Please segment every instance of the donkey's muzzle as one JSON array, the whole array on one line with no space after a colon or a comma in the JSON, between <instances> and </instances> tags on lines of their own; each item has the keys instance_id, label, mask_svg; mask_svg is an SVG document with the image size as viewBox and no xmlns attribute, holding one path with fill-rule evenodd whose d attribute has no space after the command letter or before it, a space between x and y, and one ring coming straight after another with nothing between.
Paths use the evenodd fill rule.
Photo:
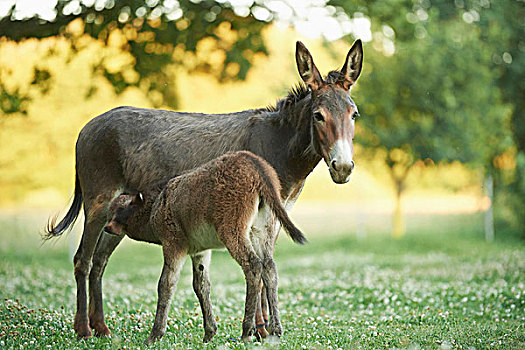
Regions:
<instances>
[{"instance_id":1,"label":"donkey's muzzle","mask_svg":"<svg viewBox=\"0 0 525 350\"><path fill-rule=\"evenodd\" d=\"M355 164L353 160L349 161L339 161L336 159L332 159L329 165L329 170L333 181L338 184L343 184L348 182L353 171L355 167Z\"/></svg>"},{"instance_id":2,"label":"donkey's muzzle","mask_svg":"<svg viewBox=\"0 0 525 350\"><path fill-rule=\"evenodd\" d=\"M331 148L328 158L326 161L333 181L338 184L343 184L348 182L351 174L355 168L355 164L353 160L353 144L351 138L341 138L336 141Z\"/></svg>"}]
</instances>

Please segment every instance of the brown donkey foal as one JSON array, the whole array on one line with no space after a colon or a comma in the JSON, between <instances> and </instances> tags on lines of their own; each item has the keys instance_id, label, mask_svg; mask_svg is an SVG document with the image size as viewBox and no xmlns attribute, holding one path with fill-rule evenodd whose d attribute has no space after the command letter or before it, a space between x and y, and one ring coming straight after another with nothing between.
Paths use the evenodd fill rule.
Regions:
<instances>
[{"instance_id":1,"label":"brown donkey foal","mask_svg":"<svg viewBox=\"0 0 525 350\"><path fill-rule=\"evenodd\" d=\"M151 343L162 337L166 330L167 318L171 300L185 257L189 254L193 259L194 289L202 309L205 333L204 342L210 341L216 333L217 328L209 297L210 291L208 272L203 270L207 263L199 263L203 252L216 248L227 248L230 254L241 265L246 281L246 297L242 336L243 341L249 341L255 330L254 317L260 293L261 278L266 288L270 314L270 334L280 336L282 332L277 302L277 274L273 256L277 233L268 235L275 231L259 228L267 222L267 215L275 215L295 243L306 243L306 238L291 221L280 200L280 183L274 169L263 159L247 151L239 151L221 156L190 172L171 179L166 186L135 195L123 194L114 199L109 210L110 219L105 228L106 232L114 234L125 232L127 224L143 220L144 213L151 213L149 220L152 236L145 240L162 244L164 264L158 287L158 304L153 328L146 342ZM199 274L206 274L203 279Z\"/></svg>"}]
</instances>

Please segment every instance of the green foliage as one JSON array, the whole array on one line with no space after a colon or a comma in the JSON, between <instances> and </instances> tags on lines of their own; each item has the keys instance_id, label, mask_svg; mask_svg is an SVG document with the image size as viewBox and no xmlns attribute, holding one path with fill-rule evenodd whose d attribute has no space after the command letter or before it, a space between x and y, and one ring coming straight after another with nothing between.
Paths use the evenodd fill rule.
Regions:
<instances>
[{"instance_id":1,"label":"green foliage","mask_svg":"<svg viewBox=\"0 0 525 350\"><path fill-rule=\"evenodd\" d=\"M485 164L496 154L502 152L508 132L508 109L501 101L499 90L493 85L494 79L483 48L478 46L478 31L465 23L437 24L431 21L426 27L426 37L408 42L396 42L396 53L391 57L384 56L370 48L367 60L371 72L360 82L359 92L366 131L360 140L367 146L384 147L389 151L399 149L407 150L415 160L428 158L436 162L444 159Z\"/></svg>"},{"instance_id":2,"label":"green foliage","mask_svg":"<svg viewBox=\"0 0 525 350\"><path fill-rule=\"evenodd\" d=\"M383 233L373 232L366 238L358 239L350 232L309 232L310 245L299 247L283 236L277 244L276 263L279 270L279 303L284 332L279 349L347 349L412 348L436 349L443 348L514 349L522 348L525 340L522 330L525 312L524 285L525 254L521 242L498 240L492 244L484 243L479 214L474 216L428 217L413 221L403 239L393 240ZM0 224L0 285L0 339L2 348L40 349L49 345L54 349L146 348L143 344L152 326L156 304L156 285L162 265L161 249L152 245L123 243L111 258L104 281L106 319L113 333L111 338L77 341L72 329L75 300L75 287L72 262L68 259L65 237L55 246L38 247L33 230L27 230L27 216L24 221L15 226L4 220ZM270 343L243 345L239 340L242 318L245 288L241 270L226 252L216 251L213 256L210 275L212 280L212 300L218 321L218 333L213 343L202 345L203 328L199 305L191 286L191 264L186 263L173 300L166 336L154 347L164 349L278 348Z\"/></svg>"},{"instance_id":3,"label":"green foliage","mask_svg":"<svg viewBox=\"0 0 525 350\"><path fill-rule=\"evenodd\" d=\"M11 93L7 91L4 85L0 82L0 110L7 115L8 114L16 113L27 114L26 105L29 100L29 97L25 96L19 92L19 89L17 89Z\"/></svg>"},{"instance_id":4,"label":"green foliage","mask_svg":"<svg viewBox=\"0 0 525 350\"><path fill-rule=\"evenodd\" d=\"M514 231L521 232L522 237L525 237L525 217L524 213L525 201L525 79L525 7L522 1L504 1L491 4L495 9L482 18L479 25L486 34L486 40L495 48L491 56L500 73L497 82L505 101L513 105L512 122L512 130L516 151L516 157L514 173L510 182L501 181L505 175L500 173L497 192L498 200L502 207L499 211L510 214L502 217L502 224ZM501 173L509 171L501 168Z\"/></svg>"},{"instance_id":5,"label":"green foliage","mask_svg":"<svg viewBox=\"0 0 525 350\"><path fill-rule=\"evenodd\" d=\"M15 5L0 21L0 32L2 36L15 41L20 41L30 38L43 38L60 35L64 35L71 40L74 48L81 51L80 34L86 34L109 45L114 32L120 33L122 39L119 45L123 51L128 52L134 57L132 68L139 76L138 80L128 80L121 71L110 71L102 61L95 68L114 86L116 93L121 93L127 86L139 86L146 91L156 91L161 93L162 98L156 105L167 105L173 107L177 105L176 91L168 67L174 65L185 66L185 57L173 55L177 49L188 52L195 52L200 42L205 39L214 39L214 49L222 51L224 56L217 65L210 65L207 60L201 60L185 68L205 72L223 81L228 80L244 79L249 68L255 53L267 53L260 32L268 22L256 20L251 14L245 17L238 16L229 2L208 0L200 1L181 0L177 2L162 4L158 1L128 0L124 1L83 2L73 1L58 1L55 8L56 16L53 20L36 17L21 19L16 18ZM10 108L3 110L6 114L17 110L18 104L11 104ZM229 68L233 64L235 69Z\"/></svg>"},{"instance_id":6,"label":"green foliage","mask_svg":"<svg viewBox=\"0 0 525 350\"><path fill-rule=\"evenodd\" d=\"M377 148L381 147L387 150L385 161L390 168L399 192L403 191L404 178L413 164L419 159L442 160L459 160L485 169L489 173L509 171L498 167L496 158L513 152L514 146L525 155L525 138L525 86L522 81L525 74L525 7L521 1L493 1L469 0L463 1L429 0L363 1L346 1L332 0L331 4L343 7L347 13L359 12L370 18L374 37L372 44L365 48L366 55L364 73L359 89L365 132L360 134L362 143ZM516 167L514 179L505 191L518 194L519 198L510 202L520 204L512 209L525 229L525 220L521 213L525 207L525 193L520 191L525 172L519 165L519 155L515 161Z\"/></svg>"}]
</instances>

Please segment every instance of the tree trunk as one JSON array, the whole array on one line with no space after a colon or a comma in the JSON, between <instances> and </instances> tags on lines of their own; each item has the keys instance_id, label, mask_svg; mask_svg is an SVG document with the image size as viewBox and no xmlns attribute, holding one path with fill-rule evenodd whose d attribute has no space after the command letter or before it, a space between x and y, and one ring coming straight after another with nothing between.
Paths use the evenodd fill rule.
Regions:
<instances>
[{"instance_id":1,"label":"tree trunk","mask_svg":"<svg viewBox=\"0 0 525 350\"><path fill-rule=\"evenodd\" d=\"M396 182L396 198L394 214L393 221L393 238L400 238L404 235L406 231L406 227L402 210L402 194L404 190L404 180L399 180L399 178Z\"/></svg>"},{"instance_id":2,"label":"tree trunk","mask_svg":"<svg viewBox=\"0 0 525 350\"><path fill-rule=\"evenodd\" d=\"M486 174L484 182L485 191L489 201L489 206L485 212L485 226L484 224L485 232L485 237L486 241L491 242L494 240L494 225L493 202L493 178L492 174Z\"/></svg>"}]
</instances>

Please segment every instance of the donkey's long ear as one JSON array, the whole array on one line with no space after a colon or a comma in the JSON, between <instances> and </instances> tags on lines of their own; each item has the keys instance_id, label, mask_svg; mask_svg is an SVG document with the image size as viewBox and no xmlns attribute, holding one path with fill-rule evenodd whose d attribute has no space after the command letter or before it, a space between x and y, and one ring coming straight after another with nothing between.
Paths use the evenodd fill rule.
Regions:
<instances>
[{"instance_id":1,"label":"donkey's long ear","mask_svg":"<svg viewBox=\"0 0 525 350\"><path fill-rule=\"evenodd\" d=\"M361 39L357 39L352 46L349 51L347 55L346 60L341 71L344 77L343 88L347 90L353 85L361 74L363 57L363 51Z\"/></svg>"},{"instance_id":2,"label":"donkey's long ear","mask_svg":"<svg viewBox=\"0 0 525 350\"><path fill-rule=\"evenodd\" d=\"M296 60L298 71L303 81L313 90L317 90L323 85L323 81L322 77L314 63L311 54L302 42L297 41L296 46Z\"/></svg>"}]
</instances>

